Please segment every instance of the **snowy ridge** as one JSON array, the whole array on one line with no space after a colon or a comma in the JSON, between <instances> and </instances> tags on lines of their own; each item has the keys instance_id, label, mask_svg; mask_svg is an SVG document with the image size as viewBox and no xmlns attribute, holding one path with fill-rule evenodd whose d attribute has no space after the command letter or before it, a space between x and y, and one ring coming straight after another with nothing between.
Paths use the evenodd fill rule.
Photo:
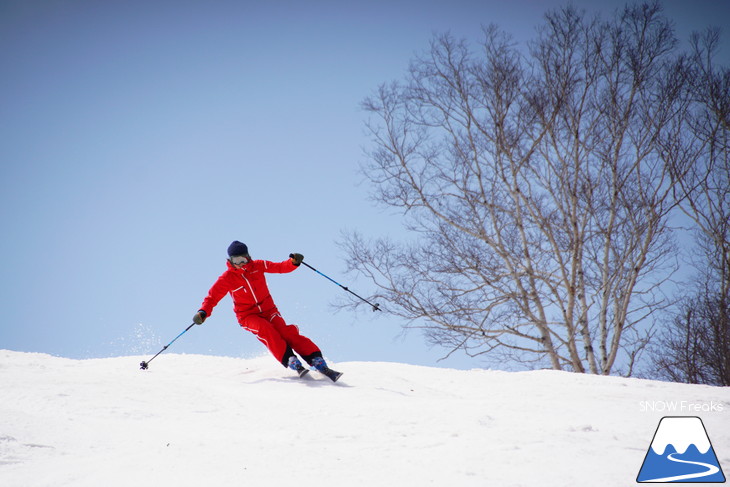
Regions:
<instances>
[{"instance_id":1,"label":"snowy ridge","mask_svg":"<svg viewBox=\"0 0 730 487\"><path fill-rule=\"evenodd\" d=\"M725 403L725 410L701 416L721 464L730 465L730 434L727 430L730 393L728 389L546 371L513 373L487 370L463 371L389 363L329 361L346 375L335 384L315 372L303 381L268 356L250 359L164 353L143 372L138 363L149 356L80 360L0 350L0 485L4 487L169 486L177 487L315 485L319 487L448 485L456 487L485 486L614 486L633 484L662 414L640 411L640 401L672 398Z\"/></svg>"}]
</instances>

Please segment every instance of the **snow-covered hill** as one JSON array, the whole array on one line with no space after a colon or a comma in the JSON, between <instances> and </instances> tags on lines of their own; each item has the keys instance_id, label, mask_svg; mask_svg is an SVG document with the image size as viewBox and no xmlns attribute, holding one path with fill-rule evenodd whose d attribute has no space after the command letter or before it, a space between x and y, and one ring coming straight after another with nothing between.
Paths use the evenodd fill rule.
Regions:
<instances>
[{"instance_id":1,"label":"snow-covered hill","mask_svg":"<svg viewBox=\"0 0 730 487\"><path fill-rule=\"evenodd\" d=\"M335 384L313 372L310 379L301 380L266 356L255 360L167 353L157 358L146 372L139 370L139 361L150 357L126 357L77 361L45 355L0 350L0 485L5 487L66 486L155 486L196 487L312 485L316 487L387 486L612 486L633 485L661 416L701 416L726 476L730 463L730 389L548 371L515 373L484 370L462 371L387 363L351 362L331 364L346 374Z\"/></svg>"}]
</instances>

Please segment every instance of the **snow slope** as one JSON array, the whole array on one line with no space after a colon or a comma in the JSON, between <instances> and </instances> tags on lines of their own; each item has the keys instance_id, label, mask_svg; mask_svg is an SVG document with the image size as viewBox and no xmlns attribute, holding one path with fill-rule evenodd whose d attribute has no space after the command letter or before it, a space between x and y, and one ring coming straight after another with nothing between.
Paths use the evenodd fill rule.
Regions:
<instances>
[{"instance_id":1,"label":"snow slope","mask_svg":"<svg viewBox=\"0 0 730 487\"><path fill-rule=\"evenodd\" d=\"M462 371L387 363L353 362L331 364L346 374L336 385L315 373L303 381L268 357L245 359L164 353L145 372L138 369L143 356L80 360L0 350L0 487L69 486L194 486L426 486L610 486L635 485L635 479L662 415L701 416L726 476L730 465L730 389L548 371L514 373L484 370ZM646 404L663 404L676 400L707 411L651 411Z\"/></svg>"}]
</instances>

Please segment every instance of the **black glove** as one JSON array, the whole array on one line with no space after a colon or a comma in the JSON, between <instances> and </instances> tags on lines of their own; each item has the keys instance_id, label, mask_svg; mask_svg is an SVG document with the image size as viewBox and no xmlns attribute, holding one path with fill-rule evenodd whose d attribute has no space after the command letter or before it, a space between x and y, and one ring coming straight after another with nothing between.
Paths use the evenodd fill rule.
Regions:
<instances>
[{"instance_id":1,"label":"black glove","mask_svg":"<svg viewBox=\"0 0 730 487\"><path fill-rule=\"evenodd\" d=\"M193 322L198 325L202 325L205 320L207 316L206 312L202 310L200 310L194 315L193 320Z\"/></svg>"},{"instance_id":2,"label":"black glove","mask_svg":"<svg viewBox=\"0 0 730 487\"><path fill-rule=\"evenodd\" d=\"M291 258L292 262L295 266L299 266L303 261L304 257L302 254L297 253L293 253L288 256Z\"/></svg>"}]
</instances>

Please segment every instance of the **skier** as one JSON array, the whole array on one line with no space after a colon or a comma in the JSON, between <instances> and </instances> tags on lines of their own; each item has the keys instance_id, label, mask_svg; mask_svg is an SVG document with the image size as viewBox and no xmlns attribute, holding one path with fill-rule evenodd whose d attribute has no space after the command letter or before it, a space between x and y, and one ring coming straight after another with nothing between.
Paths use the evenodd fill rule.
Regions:
<instances>
[{"instance_id":1,"label":"skier","mask_svg":"<svg viewBox=\"0 0 730 487\"><path fill-rule=\"evenodd\" d=\"M318 346L310 339L301 334L295 325L287 325L278 310L269 292L264 273L288 273L294 271L303 262L303 255L296 253L290 255L290 259L278 263L262 260L252 260L246 245L238 241L233 241L228 248L227 270L221 275L210 289L200 308L193 318L194 323L200 325L212 314L213 309L226 294L231 294L236 315L240 326L254 334L284 366L295 370L301 378L308 373L295 353L299 355L311 366L336 381L342 374L329 369Z\"/></svg>"}]
</instances>

